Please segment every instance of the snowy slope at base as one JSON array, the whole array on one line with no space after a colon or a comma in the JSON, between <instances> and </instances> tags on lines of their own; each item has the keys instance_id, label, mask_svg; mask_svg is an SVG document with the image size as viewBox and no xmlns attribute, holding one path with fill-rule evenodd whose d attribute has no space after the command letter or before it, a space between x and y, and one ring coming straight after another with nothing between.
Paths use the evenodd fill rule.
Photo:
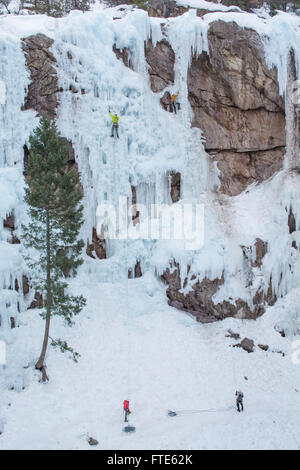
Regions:
<instances>
[{"instance_id":1,"label":"snowy slope at base","mask_svg":"<svg viewBox=\"0 0 300 470\"><path fill-rule=\"evenodd\" d=\"M299 366L293 365L291 358L291 341L275 332L272 328L277 315L268 314L257 322L229 320L219 324L202 326L187 316L166 306L163 291L154 279L149 278L129 281L130 341L129 357L128 350L126 284L94 283L85 276L74 283L74 289L81 289L88 299L89 305L73 330L62 332L83 356L77 366L64 356L52 350L48 356L48 371L52 381L46 385L37 383L38 374L29 369L31 385L22 392L7 391L2 394L1 415L5 421L4 433L0 438L0 449L88 449L87 435L99 440L102 449L300 449L299 433L300 383ZM19 347L29 343L30 352L37 348L43 328L35 313L27 313L22 315L26 326L16 332ZM269 344L271 350L280 350L288 354L267 353L257 349L252 355L231 346L235 341L224 337L229 327L243 336L247 335L259 342ZM131 421L137 428L137 432L129 437L122 432L122 402L127 397L130 384L129 396L133 411ZM245 413L239 416L234 408L234 392L239 386L245 393ZM166 416L168 409L183 410L219 410L214 412L184 414L173 419ZM129 383L127 363L130 370Z\"/></svg>"}]
</instances>

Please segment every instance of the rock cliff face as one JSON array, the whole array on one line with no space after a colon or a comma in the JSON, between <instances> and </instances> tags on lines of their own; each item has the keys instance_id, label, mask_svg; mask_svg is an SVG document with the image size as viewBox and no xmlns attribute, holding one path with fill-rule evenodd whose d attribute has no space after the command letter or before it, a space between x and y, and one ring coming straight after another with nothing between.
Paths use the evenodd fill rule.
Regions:
<instances>
[{"instance_id":1,"label":"rock cliff face","mask_svg":"<svg viewBox=\"0 0 300 470\"><path fill-rule=\"evenodd\" d=\"M92 237L92 243L89 242L89 239L87 245L86 254L92 258L96 259L96 257L101 260L106 258L107 257L105 244L105 240L102 238L98 236L96 228L93 228Z\"/></svg>"},{"instance_id":2,"label":"rock cliff face","mask_svg":"<svg viewBox=\"0 0 300 470\"><path fill-rule=\"evenodd\" d=\"M4 228L8 229L10 233L10 238L8 241L12 244L20 244L20 240L18 238L15 234L15 218L14 213L12 213L8 215L7 216L3 223Z\"/></svg>"},{"instance_id":3,"label":"rock cliff face","mask_svg":"<svg viewBox=\"0 0 300 470\"><path fill-rule=\"evenodd\" d=\"M157 17L162 17L166 18L171 17L175 17L181 15L186 12L188 8L178 5L175 1L169 0L164 1L158 0L150 0L148 3L148 11L150 16Z\"/></svg>"},{"instance_id":4,"label":"rock cliff face","mask_svg":"<svg viewBox=\"0 0 300 470\"><path fill-rule=\"evenodd\" d=\"M176 308L190 313L196 317L197 321L204 323L208 323L224 319L228 317L234 317L244 319L255 319L262 315L265 311L265 305L274 305L276 298L272 292L272 280L269 281L269 288L266 294L258 288L253 297L253 305L251 308L243 299L233 299L219 303L214 301L213 297L224 283L224 272L221 278L211 279L206 278L193 284L191 290L187 293L182 292L180 267L175 261L166 270L162 276L162 280L167 284L167 295L170 305ZM247 287L251 287L253 276L252 270L255 268L261 268L263 259L267 252L267 244L262 240L258 238L253 247L242 247L244 256L245 268L248 272L248 276L249 282ZM196 276L192 276L192 280L196 280ZM252 256L255 251L255 256L254 261ZM186 282L185 278L183 285L185 288Z\"/></svg>"},{"instance_id":5,"label":"rock cliff face","mask_svg":"<svg viewBox=\"0 0 300 470\"><path fill-rule=\"evenodd\" d=\"M237 195L254 182L262 182L281 169L286 148L286 127L285 104L279 93L279 89L276 70L267 68L260 37L255 31L242 28L233 22L216 21L210 25L208 33L209 53L202 53L200 57L193 57L188 73L188 98L194 113L193 126L203 130L206 150L217 164L221 186L220 191L231 196ZM149 72L151 88L153 92L160 93L174 83L175 54L168 42L164 39L155 46L149 41L145 49ZM161 99L162 108L173 113L170 93L166 91ZM122 59L125 65L129 66L127 50L115 51L118 58Z\"/></svg>"},{"instance_id":6,"label":"rock cliff face","mask_svg":"<svg viewBox=\"0 0 300 470\"><path fill-rule=\"evenodd\" d=\"M57 99L58 85L58 79L56 71L54 67L56 61L50 49L54 42L53 40L41 34L38 34L24 39L22 44L23 50L25 54L27 66L30 72L31 82L29 86L24 108L26 109L34 109L40 115L45 115L50 119L54 119L56 115L56 111L58 103Z\"/></svg>"},{"instance_id":7,"label":"rock cliff face","mask_svg":"<svg viewBox=\"0 0 300 470\"><path fill-rule=\"evenodd\" d=\"M154 47L151 41L149 41L145 50L146 54L146 59L149 66L149 71L151 86L152 91L156 93L162 91L169 85L174 84L175 75L174 71L175 59L175 55L173 50L166 40L160 42Z\"/></svg>"},{"instance_id":8,"label":"rock cliff face","mask_svg":"<svg viewBox=\"0 0 300 470\"><path fill-rule=\"evenodd\" d=\"M205 52L198 58L193 59L188 75L189 100L194 112L193 126L202 128L206 141L206 149L216 161L220 171L221 191L229 195L236 195L253 182L265 180L281 168L286 144L285 118L284 103L279 94L276 69L269 70L265 62L260 38L256 32L239 27L236 23L227 23L218 21L211 24L208 35L209 47L209 56Z\"/></svg>"},{"instance_id":9,"label":"rock cliff face","mask_svg":"<svg viewBox=\"0 0 300 470\"><path fill-rule=\"evenodd\" d=\"M188 72L188 98L194 113L193 126L202 129L205 140L205 148L217 165L220 173L221 192L231 196L239 194L250 184L266 180L282 168L283 159L286 149L286 126L285 105L280 95L276 70L267 67L260 38L255 31L242 28L233 22L216 21L210 25L208 34L209 54L203 52L200 57L194 57ZM155 47L149 42L146 49L146 55L149 68L151 87L154 92L161 92L174 82L174 53L169 45L164 40ZM167 90L160 101L166 111L172 111L170 94Z\"/></svg>"},{"instance_id":10,"label":"rock cliff face","mask_svg":"<svg viewBox=\"0 0 300 470\"><path fill-rule=\"evenodd\" d=\"M44 115L51 120L55 120L58 106L58 93L64 91L58 87L58 79L57 72L55 68L56 60L51 51L54 41L48 37L42 34L37 34L23 39L22 46L25 56L27 66L30 73L31 81L29 85L27 95L25 101L24 110L32 109L40 116ZM69 160L65 171L70 171L74 166L78 172L77 164L75 158L75 153L71 142L69 142ZM28 148L25 144L24 149L24 157L25 169L30 153ZM78 190L83 191L82 186Z\"/></svg>"},{"instance_id":11,"label":"rock cliff face","mask_svg":"<svg viewBox=\"0 0 300 470\"><path fill-rule=\"evenodd\" d=\"M267 67L260 38L255 31L239 27L236 23L217 21L210 24L208 34L209 54L205 53L192 58L187 77L188 99L194 114L192 126L201 129L205 138L205 148L219 170L220 192L233 197L240 193L253 183L259 183L269 178L281 169L286 148L286 126L285 103L280 96L276 70ZM251 307L240 298L215 304L214 296L224 283L224 272L219 278L213 279L204 278L201 282L194 277L192 287L187 294L180 289L188 281L181 278L180 266L174 260L161 277L167 285L167 294L170 305L193 314L201 322L217 321L230 316L253 319L263 314L267 304L271 305L277 300L272 291L272 279L267 279L268 291L264 292L257 288L253 293ZM50 50L53 41L45 36L37 35L24 39L23 46L32 81L28 91L25 108L31 109L55 119L58 102L58 92L74 93L78 90L59 90L54 58ZM175 83L175 53L165 38L154 46L150 40L145 46L145 55L148 66L151 90L161 95L161 104L167 113L172 111L169 87ZM244 258L244 267L248 274L249 283L247 287L252 288L253 270L259 271L268 250L267 243L258 238L253 246L241 247ZM149 2L150 13L155 16L176 16L185 12L186 7L180 7L173 1L162 2L154 0ZM93 258L106 259L106 243L92 228L92 235L87 247L87 254ZM169 174L171 199L174 204L181 199L181 173L174 172ZM130 52L125 48L121 51L115 47L114 51L118 59L122 60L127 67L133 68ZM129 277L138 277L142 275L141 263L138 259L135 268L129 273ZM291 234L295 229L295 219L292 211L289 216L289 225ZM74 151L70 142L70 168L76 165ZM132 205L137 204L136 188L132 186ZM132 216L134 222L138 224L139 214L135 209Z\"/></svg>"},{"instance_id":12,"label":"rock cliff face","mask_svg":"<svg viewBox=\"0 0 300 470\"><path fill-rule=\"evenodd\" d=\"M209 54L203 52L200 57L193 57L188 72L188 98L194 114L192 125L202 130L205 138L205 149L219 169L220 192L230 196L238 195L254 182L259 183L269 178L282 168L284 155L289 144L286 137L286 106L280 94L276 70L267 66L260 37L255 31L239 27L235 22L216 21L210 24L208 34ZM164 273L162 279L167 285L167 295L170 305L193 314L200 322L208 322L220 320L230 316L255 319L264 313L266 305L271 305L277 300L272 291L272 278L269 279L269 288L266 294L259 289L253 292L251 307L241 299L233 299L229 302L215 303L213 297L224 283L224 276L213 280L205 278L200 282L196 280L188 294L180 288L188 281L181 278L180 266L174 260ZM162 50L159 44L154 48L149 42L147 56L152 91L162 93L161 104L166 111L172 112L171 97L167 87L173 84L174 63L173 55L164 44L164 71L159 71L157 65L162 59ZM249 280L249 290L252 286L253 271L261 268L263 259L269 247L263 240L257 239L253 247L241 247ZM170 8L173 16L184 13L172 2L164 2L163 7L158 0L149 3L155 7L157 15L162 16L170 15ZM293 224L293 214L289 214L290 228ZM252 258L254 251L257 257L253 263ZM157 71L153 79L153 69Z\"/></svg>"}]
</instances>

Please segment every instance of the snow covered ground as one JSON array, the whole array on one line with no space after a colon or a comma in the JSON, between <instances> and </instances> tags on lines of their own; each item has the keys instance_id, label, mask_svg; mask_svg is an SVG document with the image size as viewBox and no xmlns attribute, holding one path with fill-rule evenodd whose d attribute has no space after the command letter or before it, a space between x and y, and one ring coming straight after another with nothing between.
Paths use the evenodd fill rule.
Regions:
<instances>
[{"instance_id":1,"label":"snow covered ground","mask_svg":"<svg viewBox=\"0 0 300 470\"><path fill-rule=\"evenodd\" d=\"M167 306L163 290L156 280L148 276L128 282L128 296L130 349L128 345L127 284L96 283L94 276L90 278L85 274L72 284L74 289L83 293L88 298L88 306L72 330L66 329L60 331L82 355L78 365L52 349L48 358L49 385L38 384L39 374L27 369L27 380L30 385L23 391L1 391L1 416L6 423L0 441L0 449L88 449L87 435L98 439L102 449L300 449L299 426L300 396L300 365L293 365L291 339L283 338L273 329L273 324L289 306L288 298L276 312L272 311L256 322L231 320L211 325L200 325L186 315ZM12 360L24 364L39 349L42 332L42 324L35 311L22 314L23 327L14 331L19 351ZM285 358L280 353L264 352L257 348L253 354L231 346L236 341L224 337L228 328L254 339L258 343L269 344L270 350L286 352ZM130 397L132 409L131 423L137 427L137 432L129 436L122 432L122 401ZM234 409L234 394L237 387L245 392L245 413L240 415ZM191 411L174 418L167 417L167 410ZM292 303L300 300L299 291L295 291ZM218 410L200 413L196 410Z\"/></svg>"}]
</instances>

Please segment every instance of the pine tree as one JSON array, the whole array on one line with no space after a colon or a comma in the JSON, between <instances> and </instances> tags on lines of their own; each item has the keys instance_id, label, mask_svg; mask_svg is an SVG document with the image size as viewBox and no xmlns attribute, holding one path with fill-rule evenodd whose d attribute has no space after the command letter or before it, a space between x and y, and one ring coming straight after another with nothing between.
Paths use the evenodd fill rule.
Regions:
<instances>
[{"instance_id":1,"label":"pine tree","mask_svg":"<svg viewBox=\"0 0 300 470\"><path fill-rule=\"evenodd\" d=\"M141 9L147 10L147 1L145 0L132 0L132 2L131 3Z\"/></svg>"},{"instance_id":2,"label":"pine tree","mask_svg":"<svg viewBox=\"0 0 300 470\"><path fill-rule=\"evenodd\" d=\"M64 1L65 5L65 11L67 12L76 9L76 10L80 10L84 12L87 11L89 11L92 4L95 3L95 0L66 0Z\"/></svg>"},{"instance_id":3,"label":"pine tree","mask_svg":"<svg viewBox=\"0 0 300 470\"><path fill-rule=\"evenodd\" d=\"M24 6L29 10L31 10L39 14L46 14L49 16L57 16L55 17L63 16L64 12L64 2L60 0L29 0Z\"/></svg>"},{"instance_id":4,"label":"pine tree","mask_svg":"<svg viewBox=\"0 0 300 470\"><path fill-rule=\"evenodd\" d=\"M86 302L82 296L72 296L67 293L67 277L76 275L77 269L82 263L81 254L84 244L83 240L78 240L79 231L83 223L83 210L79 176L75 169L67 172L67 165L69 153L69 146L67 141L61 137L55 125L50 122L47 118L43 117L39 125L30 137L30 154L26 169L25 201L28 205L29 224L23 230L24 245L28 248L34 248L39 260L26 258L32 271L33 287L42 294L44 311L41 316L45 319L45 331L42 351L35 368L43 371L43 380L47 380L45 360L50 334L50 323L52 315L58 315L64 318L69 325L73 325L73 317L79 314ZM63 351L69 350L77 362L78 354L63 341L59 339L51 341L53 346L57 346Z\"/></svg>"},{"instance_id":5,"label":"pine tree","mask_svg":"<svg viewBox=\"0 0 300 470\"><path fill-rule=\"evenodd\" d=\"M75 9L80 10L84 12L90 10L91 4L95 3L95 0L24 0L23 4L24 8L25 8L39 14L47 14L48 16L52 16L59 17Z\"/></svg>"}]
</instances>

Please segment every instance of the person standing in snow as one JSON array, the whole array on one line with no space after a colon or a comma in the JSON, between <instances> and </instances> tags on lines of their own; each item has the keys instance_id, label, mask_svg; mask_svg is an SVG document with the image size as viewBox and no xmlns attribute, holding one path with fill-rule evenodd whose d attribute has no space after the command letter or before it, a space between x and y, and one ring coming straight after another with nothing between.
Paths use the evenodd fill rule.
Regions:
<instances>
[{"instance_id":1,"label":"person standing in snow","mask_svg":"<svg viewBox=\"0 0 300 470\"><path fill-rule=\"evenodd\" d=\"M179 91L177 94L173 94L171 97L173 109L174 113L177 114L177 108L179 112L181 106L179 102L177 102L177 98L179 95Z\"/></svg>"},{"instance_id":2,"label":"person standing in snow","mask_svg":"<svg viewBox=\"0 0 300 470\"><path fill-rule=\"evenodd\" d=\"M124 413L125 417L124 421L127 422L128 422L128 415L131 414L130 408L129 405L129 400L124 400L123 405Z\"/></svg>"},{"instance_id":3,"label":"person standing in snow","mask_svg":"<svg viewBox=\"0 0 300 470\"><path fill-rule=\"evenodd\" d=\"M239 412L244 411L244 407L243 403L244 395L242 391L238 390L237 392L236 390L236 397L237 411Z\"/></svg>"},{"instance_id":4,"label":"person standing in snow","mask_svg":"<svg viewBox=\"0 0 300 470\"><path fill-rule=\"evenodd\" d=\"M113 115L109 110L109 115L110 115L113 121L111 136L113 138L116 130L116 133L118 140L119 138L119 131L118 133L119 127L119 118L117 114L115 114Z\"/></svg>"}]
</instances>

